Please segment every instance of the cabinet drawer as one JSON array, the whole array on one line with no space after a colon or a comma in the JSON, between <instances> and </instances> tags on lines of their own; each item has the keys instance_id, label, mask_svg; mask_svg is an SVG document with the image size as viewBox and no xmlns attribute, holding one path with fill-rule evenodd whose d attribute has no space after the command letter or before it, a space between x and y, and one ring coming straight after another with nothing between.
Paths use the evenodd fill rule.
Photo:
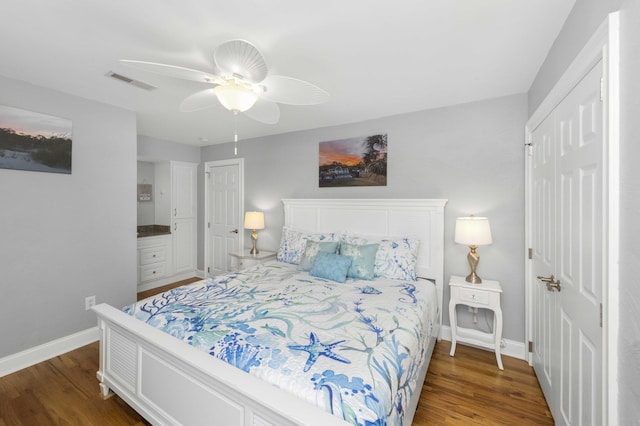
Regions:
<instances>
[{"instance_id":1,"label":"cabinet drawer","mask_svg":"<svg viewBox=\"0 0 640 426\"><path fill-rule=\"evenodd\" d=\"M486 291L463 288L459 288L459 300L462 302L467 302L477 304L489 305L489 293Z\"/></svg>"},{"instance_id":2,"label":"cabinet drawer","mask_svg":"<svg viewBox=\"0 0 640 426\"><path fill-rule=\"evenodd\" d=\"M140 249L140 265L147 265L160 262L164 262L165 258L165 246L155 246L153 247L144 248Z\"/></svg>"},{"instance_id":3,"label":"cabinet drawer","mask_svg":"<svg viewBox=\"0 0 640 426\"><path fill-rule=\"evenodd\" d=\"M155 263L157 264L152 264L141 266L140 271L140 278L141 282L147 281L159 278L165 275L165 263Z\"/></svg>"}]
</instances>

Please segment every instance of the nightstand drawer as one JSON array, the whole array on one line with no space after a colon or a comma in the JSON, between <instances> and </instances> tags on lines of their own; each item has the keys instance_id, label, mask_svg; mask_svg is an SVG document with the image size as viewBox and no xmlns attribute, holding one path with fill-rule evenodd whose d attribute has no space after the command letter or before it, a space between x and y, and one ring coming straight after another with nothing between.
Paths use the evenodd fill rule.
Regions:
<instances>
[{"instance_id":1,"label":"nightstand drawer","mask_svg":"<svg viewBox=\"0 0 640 426\"><path fill-rule=\"evenodd\" d=\"M268 261L275 260L276 258L276 253L268 251L261 251L255 255L250 254L249 250L245 250L241 252L229 253L230 259L230 269L236 271L253 267Z\"/></svg>"},{"instance_id":2,"label":"nightstand drawer","mask_svg":"<svg viewBox=\"0 0 640 426\"><path fill-rule=\"evenodd\" d=\"M140 249L140 265L148 265L153 263L162 262L165 260L165 250L164 246L157 246L153 247L144 248Z\"/></svg>"},{"instance_id":3,"label":"nightstand drawer","mask_svg":"<svg viewBox=\"0 0 640 426\"><path fill-rule=\"evenodd\" d=\"M466 302L477 304L489 305L489 293L486 291L463 288L459 288L459 295L458 300L463 303Z\"/></svg>"},{"instance_id":4,"label":"nightstand drawer","mask_svg":"<svg viewBox=\"0 0 640 426\"><path fill-rule=\"evenodd\" d=\"M252 259L238 259L238 269L244 269L252 267L262 263L260 260Z\"/></svg>"}]
</instances>

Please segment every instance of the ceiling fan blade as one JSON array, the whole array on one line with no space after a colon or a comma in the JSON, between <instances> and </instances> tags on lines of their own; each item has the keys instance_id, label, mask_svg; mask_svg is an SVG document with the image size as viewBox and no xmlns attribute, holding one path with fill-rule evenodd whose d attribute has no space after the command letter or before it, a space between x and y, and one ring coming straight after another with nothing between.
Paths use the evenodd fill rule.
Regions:
<instances>
[{"instance_id":1,"label":"ceiling fan blade","mask_svg":"<svg viewBox=\"0 0 640 426\"><path fill-rule=\"evenodd\" d=\"M290 77L275 75L270 75L260 84L265 87L264 93L259 95L263 98L275 102L293 105L313 105L326 102L329 98L329 93L311 83L305 81Z\"/></svg>"},{"instance_id":2,"label":"ceiling fan blade","mask_svg":"<svg viewBox=\"0 0 640 426\"><path fill-rule=\"evenodd\" d=\"M258 99L253 107L248 110L244 112L245 115L257 121L267 124L275 124L279 121L280 115L280 110L278 105L274 102L263 99Z\"/></svg>"},{"instance_id":3,"label":"ceiling fan blade","mask_svg":"<svg viewBox=\"0 0 640 426\"><path fill-rule=\"evenodd\" d=\"M218 46L214 52L214 60L217 68L225 74L236 77L242 80L252 83L262 82L268 73L267 66L261 54L257 48L247 41L237 39L228 41Z\"/></svg>"},{"instance_id":4,"label":"ceiling fan blade","mask_svg":"<svg viewBox=\"0 0 640 426\"><path fill-rule=\"evenodd\" d=\"M169 77L205 83L213 83L218 84L223 81L219 77L205 72L177 66L172 65L149 62L133 60L119 60L123 63L128 66L145 71L154 73Z\"/></svg>"},{"instance_id":5,"label":"ceiling fan blade","mask_svg":"<svg viewBox=\"0 0 640 426\"><path fill-rule=\"evenodd\" d=\"M215 106L219 104L213 88L209 88L191 95L184 99L180 104L179 108L181 112L192 112L208 108Z\"/></svg>"}]
</instances>

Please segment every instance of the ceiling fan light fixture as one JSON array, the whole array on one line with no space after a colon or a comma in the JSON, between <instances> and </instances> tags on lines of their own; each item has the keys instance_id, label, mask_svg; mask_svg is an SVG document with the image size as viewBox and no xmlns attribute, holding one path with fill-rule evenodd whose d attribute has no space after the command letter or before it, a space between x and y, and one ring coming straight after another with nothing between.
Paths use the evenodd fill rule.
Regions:
<instances>
[{"instance_id":1,"label":"ceiling fan light fixture","mask_svg":"<svg viewBox=\"0 0 640 426\"><path fill-rule=\"evenodd\" d=\"M248 88L238 84L227 84L214 87L214 93L222 105L229 110L236 112L243 112L251 108L255 103L257 99L257 95L255 92Z\"/></svg>"}]
</instances>

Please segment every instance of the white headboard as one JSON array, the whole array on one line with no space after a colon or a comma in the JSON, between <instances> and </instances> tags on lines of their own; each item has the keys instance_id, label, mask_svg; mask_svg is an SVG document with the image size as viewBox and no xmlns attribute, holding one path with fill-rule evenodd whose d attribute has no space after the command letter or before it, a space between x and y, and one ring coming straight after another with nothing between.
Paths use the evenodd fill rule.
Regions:
<instances>
[{"instance_id":1,"label":"white headboard","mask_svg":"<svg viewBox=\"0 0 640 426\"><path fill-rule=\"evenodd\" d=\"M408 235L417 236L420 240L416 271L418 277L434 280L437 286L440 312L442 312L442 304L444 280L444 209L447 199L283 199L284 209L284 225L296 229L318 232L346 232L354 234L377 236L403 236Z\"/></svg>"}]
</instances>

